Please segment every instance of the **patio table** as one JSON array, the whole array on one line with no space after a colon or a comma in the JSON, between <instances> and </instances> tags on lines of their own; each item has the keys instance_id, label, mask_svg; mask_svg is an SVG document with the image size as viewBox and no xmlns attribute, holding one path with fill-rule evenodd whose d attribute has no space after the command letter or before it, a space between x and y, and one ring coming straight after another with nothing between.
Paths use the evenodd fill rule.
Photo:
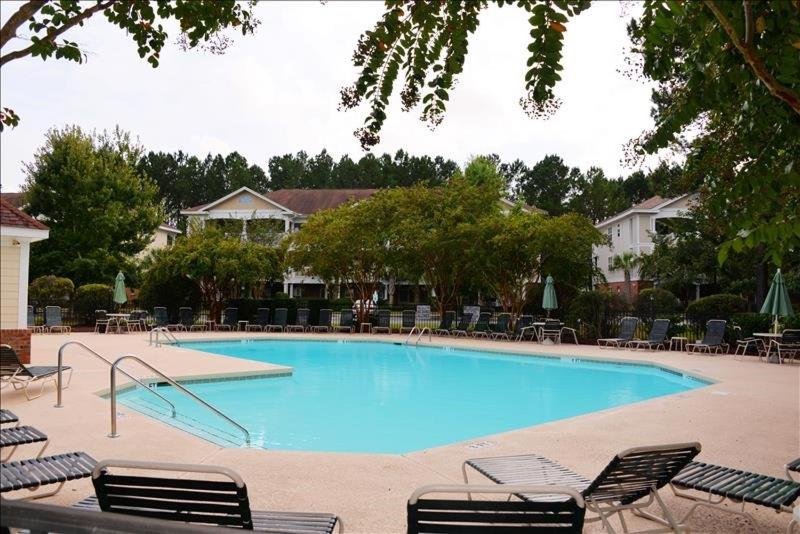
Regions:
<instances>
[{"instance_id":1,"label":"patio table","mask_svg":"<svg viewBox=\"0 0 800 534\"><path fill-rule=\"evenodd\" d=\"M772 333L758 333L754 332L752 336L763 338L765 339L766 351L765 358L767 363L773 363L775 362L770 362L772 343L773 340L782 338L782 334Z\"/></svg>"},{"instance_id":2,"label":"patio table","mask_svg":"<svg viewBox=\"0 0 800 534\"><path fill-rule=\"evenodd\" d=\"M537 342L544 344L553 344L552 340L542 340L542 332L544 325L545 327L546 322L542 321L535 321L530 324L535 327L536 336L537 338ZM559 321L559 328L564 327L564 323ZM545 343L545 341L550 341L550 343Z\"/></svg>"},{"instance_id":3,"label":"patio table","mask_svg":"<svg viewBox=\"0 0 800 534\"><path fill-rule=\"evenodd\" d=\"M121 333L121 325L124 319L127 323L130 317L130 313L108 313L107 317L109 321L108 327L106 329L106 333L108 333L110 329L109 328L112 324L112 323L116 325L116 332L117 334Z\"/></svg>"}]
</instances>

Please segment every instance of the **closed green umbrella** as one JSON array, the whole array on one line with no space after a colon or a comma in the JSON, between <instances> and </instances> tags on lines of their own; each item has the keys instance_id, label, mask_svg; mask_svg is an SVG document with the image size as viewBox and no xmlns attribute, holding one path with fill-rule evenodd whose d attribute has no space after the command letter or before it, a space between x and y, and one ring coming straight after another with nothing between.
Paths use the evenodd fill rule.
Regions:
<instances>
[{"instance_id":1,"label":"closed green umbrella","mask_svg":"<svg viewBox=\"0 0 800 534\"><path fill-rule=\"evenodd\" d=\"M763 305L760 311L764 314L769 314L774 316L774 330L777 334L778 322L778 316L794 316L794 313L784 279L779 268L775 275Z\"/></svg>"},{"instance_id":2,"label":"closed green umbrella","mask_svg":"<svg viewBox=\"0 0 800 534\"><path fill-rule=\"evenodd\" d=\"M115 280L115 284L113 298L114 302L121 305L127 303L127 295L125 289L125 278L121 270L117 275Z\"/></svg>"},{"instance_id":3,"label":"closed green umbrella","mask_svg":"<svg viewBox=\"0 0 800 534\"><path fill-rule=\"evenodd\" d=\"M552 276L548 276L545 285L544 289L542 306L547 312L548 317L551 310L554 310L558 308L558 304L555 290L554 285L554 280Z\"/></svg>"}]
</instances>

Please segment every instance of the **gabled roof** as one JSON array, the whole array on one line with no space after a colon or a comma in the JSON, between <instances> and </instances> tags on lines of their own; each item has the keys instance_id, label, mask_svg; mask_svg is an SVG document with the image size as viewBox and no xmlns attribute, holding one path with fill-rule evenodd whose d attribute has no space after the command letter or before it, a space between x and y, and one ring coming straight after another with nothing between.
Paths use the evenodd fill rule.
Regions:
<instances>
[{"instance_id":1,"label":"gabled roof","mask_svg":"<svg viewBox=\"0 0 800 534\"><path fill-rule=\"evenodd\" d=\"M181 234L182 232L178 228L167 223L164 223L159 225L158 229L168 232L177 234Z\"/></svg>"},{"instance_id":2,"label":"gabled roof","mask_svg":"<svg viewBox=\"0 0 800 534\"><path fill-rule=\"evenodd\" d=\"M641 213L652 214L657 213L661 209L690 195L689 193L672 198L666 199L658 195L651 197L636 205L595 224L596 228L619 220L636 213Z\"/></svg>"},{"instance_id":3,"label":"gabled roof","mask_svg":"<svg viewBox=\"0 0 800 534\"><path fill-rule=\"evenodd\" d=\"M21 192L5 192L0 194L0 198L7 200L11 205L17 208L22 208L25 200L25 195Z\"/></svg>"},{"instance_id":4,"label":"gabled roof","mask_svg":"<svg viewBox=\"0 0 800 534\"><path fill-rule=\"evenodd\" d=\"M34 230L50 230L46 225L20 210L4 197L0 198L0 226L22 228Z\"/></svg>"},{"instance_id":5,"label":"gabled roof","mask_svg":"<svg viewBox=\"0 0 800 534\"><path fill-rule=\"evenodd\" d=\"M310 215L318 211L336 207L350 200L360 200L372 196L379 189L282 189L266 193L267 198L274 202L285 206L295 213L306 215Z\"/></svg>"},{"instance_id":6,"label":"gabled roof","mask_svg":"<svg viewBox=\"0 0 800 534\"><path fill-rule=\"evenodd\" d=\"M257 192L246 186L240 188L220 198L209 203L182 210L183 214L206 211L211 209L215 206L220 204L234 197L243 192L246 192L266 202L274 205L279 209L288 212L292 211L292 210L260 193Z\"/></svg>"}]
</instances>

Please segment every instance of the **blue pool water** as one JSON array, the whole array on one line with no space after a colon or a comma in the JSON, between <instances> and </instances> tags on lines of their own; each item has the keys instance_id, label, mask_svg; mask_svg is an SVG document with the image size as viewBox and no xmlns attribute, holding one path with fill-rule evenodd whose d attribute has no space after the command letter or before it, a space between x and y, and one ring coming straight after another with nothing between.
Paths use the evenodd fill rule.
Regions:
<instances>
[{"instance_id":1,"label":"blue pool water","mask_svg":"<svg viewBox=\"0 0 800 534\"><path fill-rule=\"evenodd\" d=\"M402 453L481 437L706 386L706 382L652 366L598 362L567 358L531 357L434 347L416 347L376 342L299 341L247 340L223 342L181 343L182 348L290 366L294 374L285 377L188 383L186 387L243 425L251 432L253 445L270 449L353 452ZM157 398L140 389L119 395L122 403L222 445L241 446L241 433L167 385L157 390L176 404L180 417L171 420Z\"/></svg>"}]
</instances>

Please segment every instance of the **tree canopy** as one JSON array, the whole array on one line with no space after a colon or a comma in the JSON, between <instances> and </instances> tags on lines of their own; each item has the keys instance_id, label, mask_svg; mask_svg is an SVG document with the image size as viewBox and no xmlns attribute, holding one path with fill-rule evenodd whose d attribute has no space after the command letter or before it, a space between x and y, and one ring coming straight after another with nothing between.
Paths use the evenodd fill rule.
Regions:
<instances>
[{"instance_id":1,"label":"tree canopy","mask_svg":"<svg viewBox=\"0 0 800 534\"><path fill-rule=\"evenodd\" d=\"M26 180L25 191L28 213L44 221L50 228L49 239L33 244L34 251L31 255L31 277L49 274L68 277L78 285L90 282L111 283L119 270L132 274L131 258L144 249L164 217L154 183L136 170L135 165L141 154L141 149L127 134L118 129L110 133L87 133L75 126L47 132L45 144L36 153L33 162L26 165Z\"/></svg>"}]
</instances>

